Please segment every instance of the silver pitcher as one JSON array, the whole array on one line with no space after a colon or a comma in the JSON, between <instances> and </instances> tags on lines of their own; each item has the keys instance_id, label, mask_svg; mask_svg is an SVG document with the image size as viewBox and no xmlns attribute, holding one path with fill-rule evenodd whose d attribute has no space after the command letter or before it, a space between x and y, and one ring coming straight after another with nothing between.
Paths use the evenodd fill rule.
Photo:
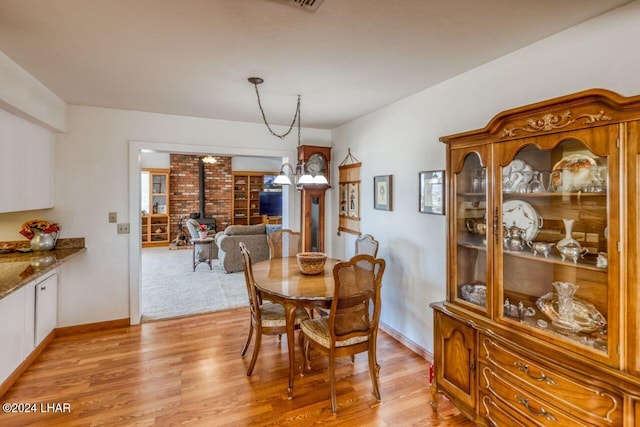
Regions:
<instances>
[{"instance_id":1,"label":"silver pitcher","mask_svg":"<svg viewBox=\"0 0 640 427\"><path fill-rule=\"evenodd\" d=\"M526 231L514 225L510 227L504 226L504 234L503 241L505 250L516 251L521 251L525 249L526 241Z\"/></svg>"}]
</instances>

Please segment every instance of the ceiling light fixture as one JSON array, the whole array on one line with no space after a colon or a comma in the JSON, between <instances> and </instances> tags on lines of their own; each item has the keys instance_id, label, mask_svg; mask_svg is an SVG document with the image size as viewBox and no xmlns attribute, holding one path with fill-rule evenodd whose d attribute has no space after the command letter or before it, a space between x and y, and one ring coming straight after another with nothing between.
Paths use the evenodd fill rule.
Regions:
<instances>
[{"instance_id":1,"label":"ceiling light fixture","mask_svg":"<svg viewBox=\"0 0 640 427\"><path fill-rule=\"evenodd\" d=\"M201 161L206 164L213 164L217 163L217 159L213 156L212 155L208 155L201 158Z\"/></svg>"},{"instance_id":2,"label":"ceiling light fixture","mask_svg":"<svg viewBox=\"0 0 640 427\"><path fill-rule=\"evenodd\" d=\"M297 101L296 110L293 119L289 128L286 132L279 134L272 129L267 120L266 115L262 106L258 86L265 81L259 77L251 77L247 80L254 85L259 108L265 125L271 134L281 139L283 139L290 134L297 121L297 127L298 133L297 138L299 147L301 144L301 95L297 95ZM281 168L279 175L274 179L274 184L279 185L292 185L291 179L284 170L288 167L294 180L299 176L304 169L304 164L300 161L294 169L292 165L288 163L284 163ZM313 176L307 173L305 173L297 179L297 184L302 185L316 184L317 185L327 185L328 181L324 175L320 174Z\"/></svg>"}]
</instances>

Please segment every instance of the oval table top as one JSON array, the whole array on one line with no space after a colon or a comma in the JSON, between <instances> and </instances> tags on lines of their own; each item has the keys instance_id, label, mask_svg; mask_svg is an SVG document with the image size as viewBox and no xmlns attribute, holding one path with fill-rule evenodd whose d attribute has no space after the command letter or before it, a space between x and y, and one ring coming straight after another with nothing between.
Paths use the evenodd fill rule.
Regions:
<instances>
[{"instance_id":1,"label":"oval table top","mask_svg":"<svg viewBox=\"0 0 640 427\"><path fill-rule=\"evenodd\" d=\"M323 301L332 300L334 292L333 266L341 260L327 258L323 272L313 275L302 274L298 267L296 257L285 257L261 261L253 264L254 279L258 289L266 293L290 300Z\"/></svg>"}]
</instances>

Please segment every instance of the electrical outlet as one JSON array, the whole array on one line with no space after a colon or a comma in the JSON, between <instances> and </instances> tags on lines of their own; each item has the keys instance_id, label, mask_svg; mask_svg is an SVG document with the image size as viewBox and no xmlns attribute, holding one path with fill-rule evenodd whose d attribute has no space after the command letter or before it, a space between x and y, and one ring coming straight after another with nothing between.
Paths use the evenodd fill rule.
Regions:
<instances>
[{"instance_id":1,"label":"electrical outlet","mask_svg":"<svg viewBox=\"0 0 640 427\"><path fill-rule=\"evenodd\" d=\"M117 212L109 212L109 223L117 223Z\"/></svg>"},{"instance_id":2,"label":"electrical outlet","mask_svg":"<svg viewBox=\"0 0 640 427\"><path fill-rule=\"evenodd\" d=\"M118 234L129 234L129 223L123 223L117 225L117 230Z\"/></svg>"}]
</instances>

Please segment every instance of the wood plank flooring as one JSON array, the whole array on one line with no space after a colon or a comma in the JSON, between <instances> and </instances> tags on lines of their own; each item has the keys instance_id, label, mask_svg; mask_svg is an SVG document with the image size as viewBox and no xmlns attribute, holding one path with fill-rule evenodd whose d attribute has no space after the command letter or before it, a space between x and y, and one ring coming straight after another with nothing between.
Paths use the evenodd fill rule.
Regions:
<instances>
[{"instance_id":1,"label":"wood plank flooring","mask_svg":"<svg viewBox=\"0 0 640 427\"><path fill-rule=\"evenodd\" d=\"M349 426L473 426L447 400L441 399L438 416L432 414L428 386L428 363L383 332L378 333L381 402L377 402L372 395L366 354L357 355L354 364L347 358L339 359L336 371L337 383L338 414L333 416L330 403L327 359L317 354L312 355L313 370L304 376L296 376L293 400L286 400L288 369L286 338L264 337L259 357L252 378L245 375L253 347L252 343L245 358L239 357L248 329L248 309L243 308L204 315L161 321L107 331L71 336L57 337L6 394L0 398L1 403L35 403L36 413L0 413L0 426L147 426L151 425L260 426L276 425L305 426L315 424ZM70 412L53 412L65 408L64 404L69 404ZM296 358L300 361L300 350L296 347ZM56 408L46 404L62 404Z\"/></svg>"}]
</instances>

